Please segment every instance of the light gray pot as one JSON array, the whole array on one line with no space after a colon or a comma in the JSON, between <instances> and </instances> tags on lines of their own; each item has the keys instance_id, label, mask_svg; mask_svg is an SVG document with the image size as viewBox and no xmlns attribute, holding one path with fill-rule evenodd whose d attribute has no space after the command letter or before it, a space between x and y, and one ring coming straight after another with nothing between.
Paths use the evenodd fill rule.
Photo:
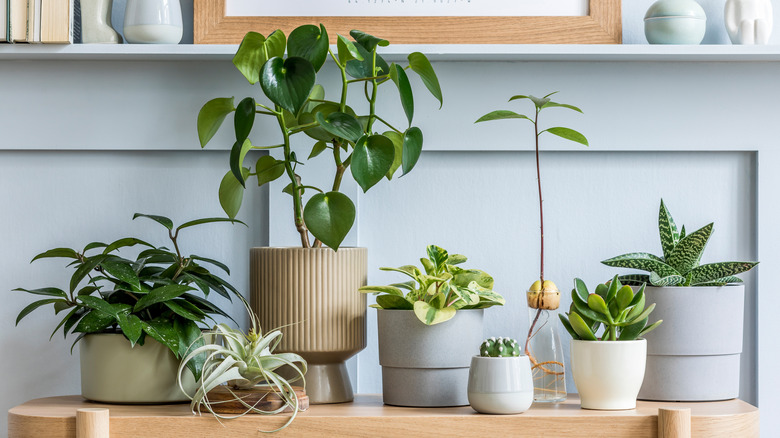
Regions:
<instances>
[{"instance_id":1,"label":"light gray pot","mask_svg":"<svg viewBox=\"0 0 780 438\"><path fill-rule=\"evenodd\" d=\"M645 400L670 401L709 401L731 399L739 396L740 358L742 350L744 311L744 285L716 287L646 287L646 303L657 303L650 321L662 319L663 323L655 330L645 335L648 343L648 352L645 379L638 398Z\"/></svg>"},{"instance_id":2,"label":"light gray pot","mask_svg":"<svg viewBox=\"0 0 780 438\"><path fill-rule=\"evenodd\" d=\"M383 402L390 405L421 407L469 406L467 393L470 361L482 341L483 331L483 310L459 310L451 320L431 326L424 325L411 310L379 310L377 316L378 323L379 361L382 366L383 392Z\"/></svg>"}]
</instances>

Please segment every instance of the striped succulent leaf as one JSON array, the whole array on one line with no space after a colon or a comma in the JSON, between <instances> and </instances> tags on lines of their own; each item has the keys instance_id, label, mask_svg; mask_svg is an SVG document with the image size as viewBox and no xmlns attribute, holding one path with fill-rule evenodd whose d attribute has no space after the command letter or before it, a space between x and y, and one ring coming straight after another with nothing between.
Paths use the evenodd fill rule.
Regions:
<instances>
[{"instance_id":1,"label":"striped succulent leaf","mask_svg":"<svg viewBox=\"0 0 780 438\"><path fill-rule=\"evenodd\" d=\"M664 258L668 260L680 238L676 225L670 213L666 207L662 198L659 210L659 216L658 220L659 232Z\"/></svg>"},{"instance_id":2,"label":"striped succulent leaf","mask_svg":"<svg viewBox=\"0 0 780 438\"><path fill-rule=\"evenodd\" d=\"M639 286L650 283L649 275L641 274L631 274L627 275L618 276L618 280L624 285L635 286Z\"/></svg>"},{"instance_id":3,"label":"striped succulent leaf","mask_svg":"<svg viewBox=\"0 0 780 438\"><path fill-rule=\"evenodd\" d=\"M758 264L758 262L721 262L702 265L690 271L691 277L690 285L701 285L712 282L744 272L748 271Z\"/></svg>"},{"instance_id":4,"label":"striped succulent leaf","mask_svg":"<svg viewBox=\"0 0 780 438\"><path fill-rule=\"evenodd\" d=\"M738 277L734 276L728 276L720 278L708 282L702 283L698 283L692 286L702 287L707 286L723 286L729 284L734 284L743 283L743 280Z\"/></svg>"},{"instance_id":5,"label":"striped succulent leaf","mask_svg":"<svg viewBox=\"0 0 780 438\"><path fill-rule=\"evenodd\" d=\"M670 255L664 259L680 273L686 273L697 267L712 231L713 227L713 222L680 239Z\"/></svg>"},{"instance_id":6,"label":"striped succulent leaf","mask_svg":"<svg viewBox=\"0 0 780 438\"><path fill-rule=\"evenodd\" d=\"M672 275L664 277L660 277L656 272L652 272L649 277L649 280L652 285L657 287L670 286L675 286L683 284L685 281L685 277L678 275Z\"/></svg>"},{"instance_id":7,"label":"striped succulent leaf","mask_svg":"<svg viewBox=\"0 0 780 438\"><path fill-rule=\"evenodd\" d=\"M686 236L686 230L684 225L683 225L680 231L680 235L679 238L682 239Z\"/></svg>"},{"instance_id":8,"label":"striped succulent leaf","mask_svg":"<svg viewBox=\"0 0 780 438\"><path fill-rule=\"evenodd\" d=\"M680 273L666 263L660 258L652 254L639 252L641 253L631 253L625 254L602 261L602 263L608 266L617 267L638 269L650 272L654 272L663 277L671 275L680 275Z\"/></svg>"}]
</instances>

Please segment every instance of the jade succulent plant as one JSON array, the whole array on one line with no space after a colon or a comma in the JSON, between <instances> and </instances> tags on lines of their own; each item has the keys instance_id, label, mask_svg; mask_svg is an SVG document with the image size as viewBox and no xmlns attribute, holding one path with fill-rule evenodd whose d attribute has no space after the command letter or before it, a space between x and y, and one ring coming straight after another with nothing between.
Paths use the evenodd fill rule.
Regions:
<instances>
[{"instance_id":1,"label":"jade succulent plant","mask_svg":"<svg viewBox=\"0 0 780 438\"><path fill-rule=\"evenodd\" d=\"M662 257L642 252L628 253L602 261L606 266L639 269L650 273L625 275L618 277L623 284L636 285L648 283L654 286L718 286L743 282L735 275L748 271L756 266L758 262L729 261L700 265L703 252L713 230L713 222L687 235L684 225L679 232L669 211L661 199L658 221L661 244L663 252Z\"/></svg>"},{"instance_id":2,"label":"jade succulent plant","mask_svg":"<svg viewBox=\"0 0 780 438\"><path fill-rule=\"evenodd\" d=\"M499 338L492 337L483 341L480 347L480 357L516 357L520 356L521 348L519 344L515 339L499 337Z\"/></svg>"},{"instance_id":3,"label":"jade succulent plant","mask_svg":"<svg viewBox=\"0 0 780 438\"><path fill-rule=\"evenodd\" d=\"M574 280L575 286L572 292L572 302L569 313L565 316L559 314L561 321L566 329L574 339L579 340L623 341L634 340L659 326L663 320L656 321L648 326L649 315L656 308L654 303L646 307L645 285L641 286L635 294L630 286L622 284L616 275L609 283L597 285L594 293L589 293L584 282L578 278ZM596 336L603 325L604 330L600 338Z\"/></svg>"},{"instance_id":4,"label":"jade succulent plant","mask_svg":"<svg viewBox=\"0 0 780 438\"><path fill-rule=\"evenodd\" d=\"M492 290L494 280L488 273L477 269L465 269L455 266L468 261L465 256L458 254L450 254L443 248L431 244L427 248L428 258L420 258L424 272L414 265L407 265L396 268L384 267L380 270L400 272L411 278L411 281L383 286L366 286L359 288L360 292L375 294L377 303L371 307L383 309L413 310L418 319L427 325L432 325L444 322L455 316L457 309L479 309L505 304L504 298Z\"/></svg>"}]
</instances>

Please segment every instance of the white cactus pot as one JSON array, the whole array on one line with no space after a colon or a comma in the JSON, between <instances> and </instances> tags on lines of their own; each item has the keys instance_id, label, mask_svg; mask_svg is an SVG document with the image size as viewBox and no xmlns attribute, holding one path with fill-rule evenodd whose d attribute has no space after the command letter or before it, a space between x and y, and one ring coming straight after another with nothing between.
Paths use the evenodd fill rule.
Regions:
<instances>
[{"instance_id":1,"label":"white cactus pot","mask_svg":"<svg viewBox=\"0 0 780 438\"><path fill-rule=\"evenodd\" d=\"M517 414L527 411L533 403L534 388L530 362L528 356L510 357L489 357L473 356L471 360L468 387L468 400L473 409L483 414Z\"/></svg>"},{"instance_id":2,"label":"white cactus pot","mask_svg":"<svg viewBox=\"0 0 780 438\"><path fill-rule=\"evenodd\" d=\"M620 410L635 409L637 396L644 377L647 352L647 343L645 338L631 341L593 341L571 340L571 353L572 373L581 401L581 407L585 409L608 410Z\"/></svg>"}]
</instances>

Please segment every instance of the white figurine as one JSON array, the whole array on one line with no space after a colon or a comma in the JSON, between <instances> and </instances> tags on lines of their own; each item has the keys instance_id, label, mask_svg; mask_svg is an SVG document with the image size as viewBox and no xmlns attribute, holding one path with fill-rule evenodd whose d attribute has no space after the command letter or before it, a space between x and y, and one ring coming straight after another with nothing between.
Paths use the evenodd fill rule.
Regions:
<instances>
[{"instance_id":1,"label":"white figurine","mask_svg":"<svg viewBox=\"0 0 780 438\"><path fill-rule=\"evenodd\" d=\"M755 44L759 45L763 45L767 44L773 27L773 12L772 5L770 0L727 0L725 7L725 25L730 38L733 44L751 45Z\"/></svg>"}]
</instances>

